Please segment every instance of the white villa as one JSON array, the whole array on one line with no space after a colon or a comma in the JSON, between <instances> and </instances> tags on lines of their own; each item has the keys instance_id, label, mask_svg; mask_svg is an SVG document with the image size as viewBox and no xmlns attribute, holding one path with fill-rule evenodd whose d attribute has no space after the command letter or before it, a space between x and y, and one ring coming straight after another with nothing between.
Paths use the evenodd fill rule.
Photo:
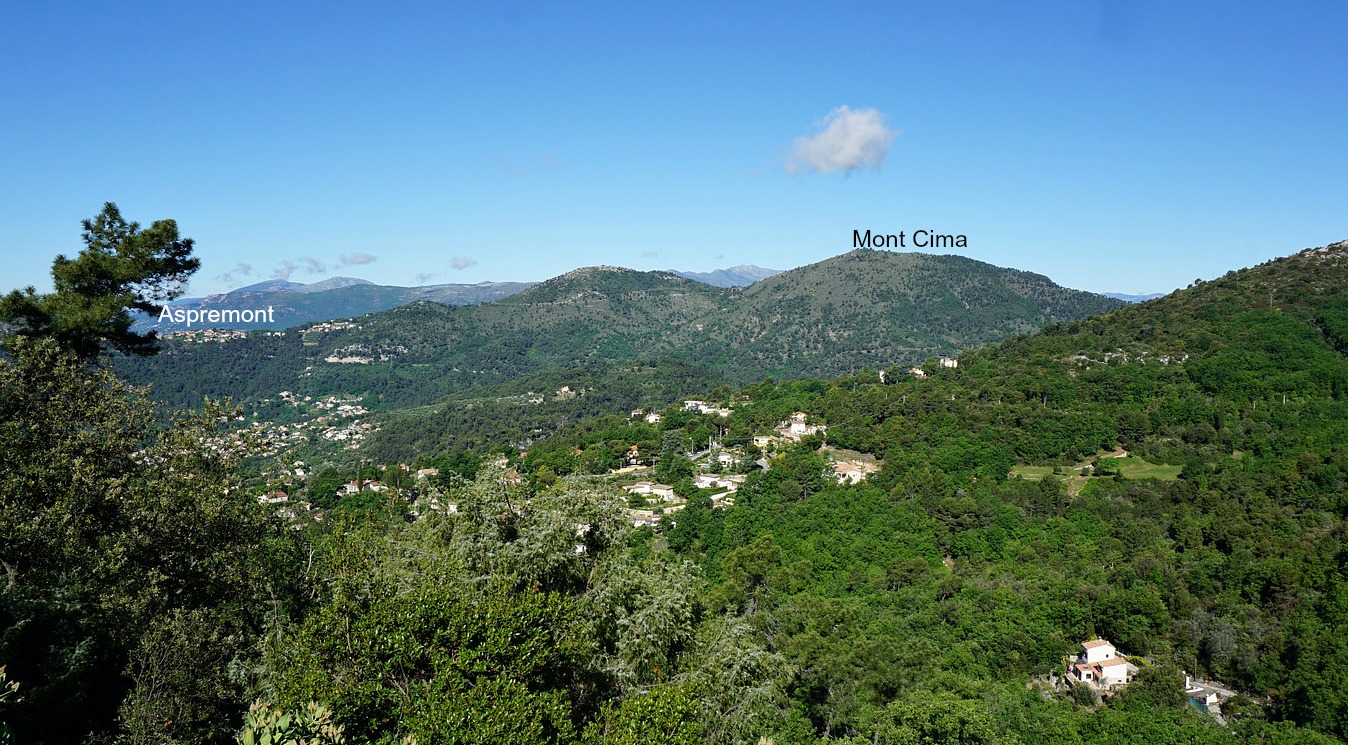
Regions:
<instances>
[{"instance_id":1,"label":"white villa","mask_svg":"<svg viewBox=\"0 0 1348 745\"><path fill-rule=\"evenodd\" d=\"M731 491L737 490L739 486L746 478L741 475L725 475L710 473L701 473L694 476L694 485L699 488L703 489L708 488L721 488Z\"/></svg>"},{"instance_id":2,"label":"white villa","mask_svg":"<svg viewBox=\"0 0 1348 745\"><path fill-rule=\"evenodd\" d=\"M626 492L630 494L637 494L659 497L666 500L675 498L673 486L654 483L647 481L639 481L635 483L621 487Z\"/></svg>"},{"instance_id":3,"label":"white villa","mask_svg":"<svg viewBox=\"0 0 1348 745\"><path fill-rule=\"evenodd\" d=\"M815 425L807 424L807 414L798 411L793 413L789 421L779 423L776 431L782 436L791 440L799 440L802 436L826 432L827 428L825 425Z\"/></svg>"},{"instance_id":4,"label":"white villa","mask_svg":"<svg viewBox=\"0 0 1348 745\"><path fill-rule=\"evenodd\" d=\"M833 463L832 467L835 477L840 484L854 484L859 483L871 474L879 470L879 464L855 460L846 460Z\"/></svg>"},{"instance_id":5,"label":"white villa","mask_svg":"<svg viewBox=\"0 0 1348 745\"><path fill-rule=\"evenodd\" d=\"M1076 662L1068 665L1067 673L1068 679L1083 682L1095 688L1108 690L1127 685L1139 669L1119 653L1112 643L1098 638L1082 643L1082 650Z\"/></svg>"}]
</instances>

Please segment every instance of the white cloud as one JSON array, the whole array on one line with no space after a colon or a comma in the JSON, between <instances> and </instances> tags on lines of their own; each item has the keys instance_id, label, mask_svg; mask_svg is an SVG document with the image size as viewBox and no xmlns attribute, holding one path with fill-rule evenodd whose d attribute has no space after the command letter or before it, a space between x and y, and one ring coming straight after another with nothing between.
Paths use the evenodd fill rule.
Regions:
<instances>
[{"instance_id":1,"label":"white cloud","mask_svg":"<svg viewBox=\"0 0 1348 745\"><path fill-rule=\"evenodd\" d=\"M361 252L355 252L351 254L342 256L341 255L340 260L342 265L362 265L371 263L376 261L377 257L373 255Z\"/></svg>"},{"instance_id":2,"label":"white cloud","mask_svg":"<svg viewBox=\"0 0 1348 745\"><path fill-rule=\"evenodd\" d=\"M462 270L472 266L478 263L475 258L458 256L453 258L451 262L452 267L457 270Z\"/></svg>"},{"instance_id":3,"label":"white cloud","mask_svg":"<svg viewBox=\"0 0 1348 745\"><path fill-rule=\"evenodd\" d=\"M846 172L864 168L878 168L884 161L890 145L899 132L886 127L883 115L875 109L867 108L854 110L846 106L839 106L831 111L824 119L816 123L817 133L795 139L787 167L790 172L812 171L821 173Z\"/></svg>"},{"instance_id":4,"label":"white cloud","mask_svg":"<svg viewBox=\"0 0 1348 745\"><path fill-rule=\"evenodd\" d=\"M244 263L239 263L234 270L220 274L215 277L216 280L227 285L235 283L236 275L244 277L253 276L254 270L250 264Z\"/></svg>"},{"instance_id":5,"label":"white cloud","mask_svg":"<svg viewBox=\"0 0 1348 745\"><path fill-rule=\"evenodd\" d=\"M295 260L284 259L272 272L272 276L288 282L294 274L322 274L328 271L326 264L312 257L302 256Z\"/></svg>"}]
</instances>

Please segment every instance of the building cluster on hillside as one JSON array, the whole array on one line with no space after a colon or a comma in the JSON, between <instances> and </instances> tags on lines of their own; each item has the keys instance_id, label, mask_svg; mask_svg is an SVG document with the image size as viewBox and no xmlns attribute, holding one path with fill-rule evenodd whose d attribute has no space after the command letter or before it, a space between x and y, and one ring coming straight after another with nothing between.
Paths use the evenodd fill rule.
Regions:
<instances>
[{"instance_id":1,"label":"building cluster on hillside","mask_svg":"<svg viewBox=\"0 0 1348 745\"><path fill-rule=\"evenodd\" d=\"M226 329L204 329L202 330L187 330L173 331L162 334L163 338L174 339L191 343L221 343L236 339L246 338L249 333L245 331ZM272 332L282 334L285 332Z\"/></svg>"},{"instance_id":2,"label":"building cluster on hillside","mask_svg":"<svg viewBox=\"0 0 1348 745\"><path fill-rule=\"evenodd\" d=\"M407 353L408 349L400 345L386 346L355 344L334 350L330 355L324 358L325 362L337 364L371 364L375 362L391 361L402 355Z\"/></svg>"},{"instance_id":3,"label":"building cluster on hillside","mask_svg":"<svg viewBox=\"0 0 1348 745\"><path fill-rule=\"evenodd\" d=\"M316 400L312 397L287 390L278 393L277 398L283 403L311 414L323 413L313 418L289 424L277 425L271 422L255 422L252 427L268 438L288 441L293 445L309 439L303 432L310 431L328 441L349 443L346 449L356 449L358 442L378 429L372 425L357 419L370 413L369 409L361 405L361 397L348 397L330 396ZM271 403L273 399L264 399L262 403ZM348 422L339 420L352 419Z\"/></svg>"},{"instance_id":4,"label":"building cluster on hillside","mask_svg":"<svg viewBox=\"0 0 1348 745\"><path fill-rule=\"evenodd\" d=\"M358 329L363 328L358 324L351 321L340 320L338 321L328 321L317 323L302 330L301 333L305 334L334 332L344 330Z\"/></svg>"},{"instance_id":5,"label":"building cluster on hillside","mask_svg":"<svg viewBox=\"0 0 1348 745\"><path fill-rule=\"evenodd\" d=\"M683 404L684 410L695 411L702 414L713 415L721 417L727 417L733 414L733 409L711 405L704 401L696 400L685 400Z\"/></svg>"},{"instance_id":6,"label":"building cluster on hillside","mask_svg":"<svg viewBox=\"0 0 1348 745\"><path fill-rule=\"evenodd\" d=\"M937 366L941 368L958 368L958 359L944 356L938 359ZM926 379L929 375L922 367L914 367L908 368L907 373L919 379ZM881 383L885 382L883 372L881 378Z\"/></svg>"},{"instance_id":7,"label":"building cluster on hillside","mask_svg":"<svg viewBox=\"0 0 1348 745\"><path fill-rule=\"evenodd\" d=\"M738 474L730 475L711 473L698 473L693 478L693 485L700 489L718 489L722 490L710 496L713 508L729 507L734 505L734 494L747 477ZM643 480L620 487L628 494L652 498L660 503L658 507L663 514L672 514L687 507L687 500L677 495L673 486ZM633 508L628 511L635 527L656 524L656 513L654 509Z\"/></svg>"}]
</instances>

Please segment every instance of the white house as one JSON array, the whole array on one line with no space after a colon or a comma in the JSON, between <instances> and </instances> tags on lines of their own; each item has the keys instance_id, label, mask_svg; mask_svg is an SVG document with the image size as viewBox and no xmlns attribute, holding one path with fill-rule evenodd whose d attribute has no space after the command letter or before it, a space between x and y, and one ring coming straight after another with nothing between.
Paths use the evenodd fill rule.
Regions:
<instances>
[{"instance_id":1,"label":"white house","mask_svg":"<svg viewBox=\"0 0 1348 745\"><path fill-rule=\"evenodd\" d=\"M718 485L719 481L717 474L705 473L701 473L694 476L694 485L698 488L703 489L708 488L712 488Z\"/></svg>"},{"instance_id":2,"label":"white house","mask_svg":"<svg viewBox=\"0 0 1348 745\"><path fill-rule=\"evenodd\" d=\"M660 497L666 499L671 499L675 496L674 491L672 486L645 481L639 481L632 484L620 487L629 494L639 494Z\"/></svg>"},{"instance_id":3,"label":"white house","mask_svg":"<svg viewBox=\"0 0 1348 745\"><path fill-rule=\"evenodd\" d=\"M1099 638L1082 643L1082 651L1079 655L1077 661L1069 666L1067 672L1069 679L1074 679L1099 689L1110 690L1128 684L1139 669L1121 655L1110 642Z\"/></svg>"},{"instance_id":4,"label":"white house","mask_svg":"<svg viewBox=\"0 0 1348 745\"><path fill-rule=\"evenodd\" d=\"M723 475L711 473L701 473L694 476L694 485L701 489L712 488L723 488L732 491L737 490L740 483L744 482L744 476L740 475Z\"/></svg>"},{"instance_id":5,"label":"white house","mask_svg":"<svg viewBox=\"0 0 1348 745\"><path fill-rule=\"evenodd\" d=\"M837 481L842 484L857 484L879 469L877 464L850 460L835 462L832 466Z\"/></svg>"},{"instance_id":6,"label":"white house","mask_svg":"<svg viewBox=\"0 0 1348 745\"><path fill-rule=\"evenodd\" d=\"M1108 641L1096 638L1082 643L1083 650L1081 654L1081 662L1088 664L1093 664L1118 657L1116 648Z\"/></svg>"},{"instance_id":7,"label":"white house","mask_svg":"<svg viewBox=\"0 0 1348 745\"><path fill-rule=\"evenodd\" d=\"M827 428L823 425L813 425L807 424L807 414L798 411L792 414L790 421L780 423L777 432L790 439L797 440L804 436L825 432Z\"/></svg>"}]
</instances>

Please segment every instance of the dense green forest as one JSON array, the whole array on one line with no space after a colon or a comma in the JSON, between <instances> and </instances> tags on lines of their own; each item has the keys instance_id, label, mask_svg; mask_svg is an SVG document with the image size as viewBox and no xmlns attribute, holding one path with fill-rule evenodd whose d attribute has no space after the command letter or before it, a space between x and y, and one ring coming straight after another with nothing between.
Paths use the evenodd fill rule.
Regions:
<instances>
[{"instance_id":1,"label":"dense green forest","mask_svg":"<svg viewBox=\"0 0 1348 745\"><path fill-rule=\"evenodd\" d=\"M1054 326L961 354L956 369L925 362L922 377L890 364L826 380L767 380L726 388L702 369L671 363L548 373L390 414L369 447L392 466L399 457L443 466L434 488L457 509L410 513L398 489L329 507L299 529L257 500L245 459L213 444L234 413L217 408L163 425L143 391L128 387L106 366L83 366L49 341L14 339L0 368L0 451L9 467L0 483L0 552L8 577L0 612L0 664L23 700L0 696L0 716L18 742L252 742L262 730L306 730L321 742L716 743L1333 743L1348 740L1348 332L1348 244L1335 244L1227 275L1157 300ZM768 471L752 467L729 508L698 491L655 527L633 527L619 491L602 477L633 444L665 472L705 439L770 461ZM1134 682L1104 699L1088 688L1048 686L1084 639L1109 638L1141 668ZM1215 679L1237 692L1217 719L1188 705L1184 673ZM856 485L839 484L828 464L850 450L880 458L881 470ZM798 410L827 431L758 449L752 442ZM681 410L680 397L711 399L735 409L728 417ZM659 423L628 415L636 405L660 408Z\"/></svg>"}]
</instances>

